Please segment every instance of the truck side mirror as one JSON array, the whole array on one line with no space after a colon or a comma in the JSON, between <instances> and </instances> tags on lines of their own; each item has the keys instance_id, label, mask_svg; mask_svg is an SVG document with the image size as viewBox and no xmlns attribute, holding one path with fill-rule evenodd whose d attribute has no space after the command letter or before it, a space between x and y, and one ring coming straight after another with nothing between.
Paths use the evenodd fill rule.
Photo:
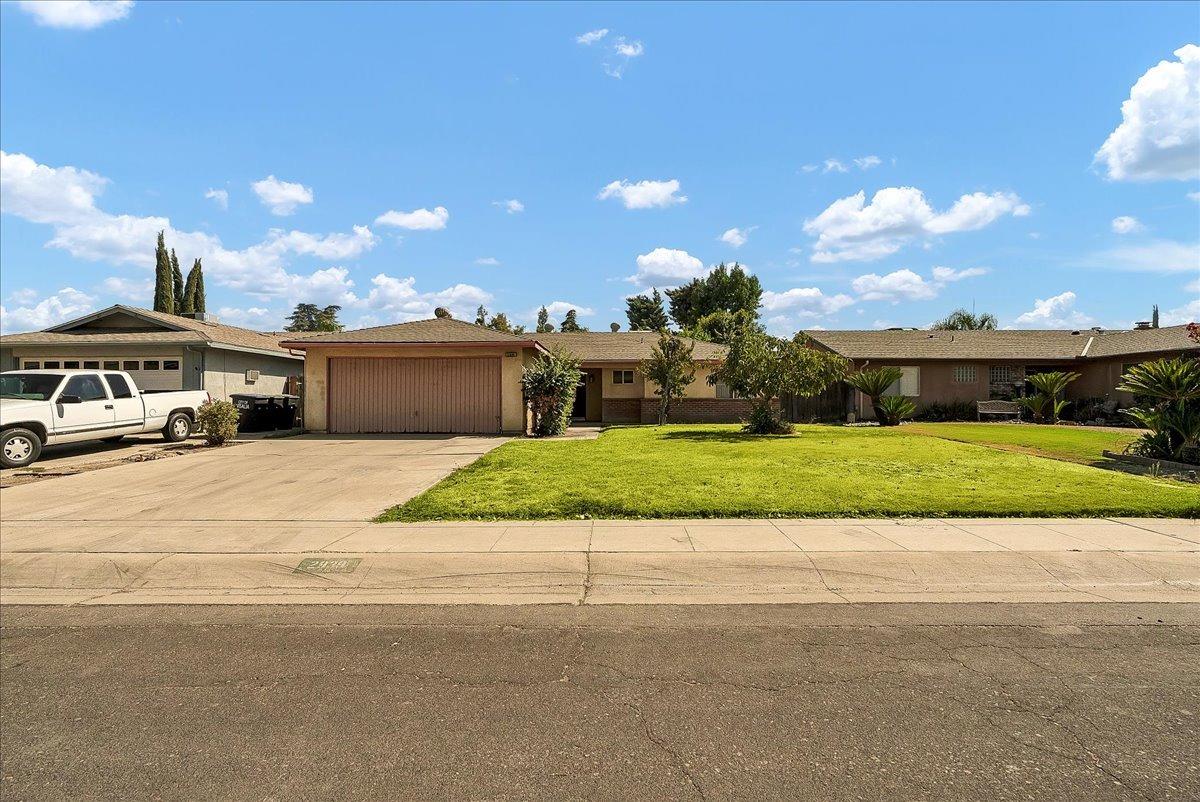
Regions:
<instances>
[{"instance_id":1,"label":"truck side mirror","mask_svg":"<svg viewBox=\"0 0 1200 802\"><path fill-rule=\"evenodd\" d=\"M57 403L62 404L78 404L82 403L82 399L76 395L69 395L65 394L59 396Z\"/></svg>"}]
</instances>

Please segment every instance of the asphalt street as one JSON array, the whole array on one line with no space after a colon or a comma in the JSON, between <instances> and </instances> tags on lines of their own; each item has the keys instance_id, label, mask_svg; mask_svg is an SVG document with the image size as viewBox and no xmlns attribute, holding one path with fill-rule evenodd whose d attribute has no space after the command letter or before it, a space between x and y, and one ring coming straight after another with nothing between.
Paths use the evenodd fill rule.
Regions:
<instances>
[{"instance_id":1,"label":"asphalt street","mask_svg":"<svg viewBox=\"0 0 1200 802\"><path fill-rule=\"evenodd\" d=\"M224 799L603 799L781 798L796 799L1200 799L1200 604L904 604L708 606L547 606L3 607L0 697L4 799L119 798Z\"/></svg>"}]
</instances>

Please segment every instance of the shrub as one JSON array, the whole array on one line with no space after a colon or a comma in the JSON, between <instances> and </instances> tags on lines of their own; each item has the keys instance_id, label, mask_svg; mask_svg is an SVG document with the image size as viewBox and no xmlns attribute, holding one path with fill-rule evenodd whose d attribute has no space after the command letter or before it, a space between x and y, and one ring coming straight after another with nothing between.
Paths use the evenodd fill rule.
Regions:
<instances>
[{"instance_id":1,"label":"shrub","mask_svg":"<svg viewBox=\"0 0 1200 802\"><path fill-rule=\"evenodd\" d=\"M887 426L898 426L902 419L912 418L915 411L915 405L913 401L905 396L883 396L876 407L878 416L881 411L880 425Z\"/></svg>"},{"instance_id":2,"label":"shrub","mask_svg":"<svg viewBox=\"0 0 1200 802\"><path fill-rule=\"evenodd\" d=\"M552 353L540 355L524 368L522 375L522 385L533 417L532 432L535 436L555 436L563 433L568 426L576 392L582 375L579 361L565 352L556 348Z\"/></svg>"},{"instance_id":3,"label":"shrub","mask_svg":"<svg viewBox=\"0 0 1200 802\"><path fill-rule=\"evenodd\" d=\"M949 402L933 402L924 406L913 416L915 420L929 422L974 421L978 418L977 408L974 402L966 401L951 401Z\"/></svg>"},{"instance_id":4,"label":"shrub","mask_svg":"<svg viewBox=\"0 0 1200 802\"><path fill-rule=\"evenodd\" d=\"M745 422L744 430L749 433L768 435L782 435L794 433L794 427L792 423L783 419L773 408L755 405L751 410Z\"/></svg>"},{"instance_id":5,"label":"shrub","mask_svg":"<svg viewBox=\"0 0 1200 802\"><path fill-rule=\"evenodd\" d=\"M876 418L882 426L896 425L888 422L889 419L881 404L884 394L890 386L900 380L903 374L901 368L888 366L873 369L861 370L846 377L846 382L869 397Z\"/></svg>"},{"instance_id":6,"label":"shrub","mask_svg":"<svg viewBox=\"0 0 1200 802\"><path fill-rule=\"evenodd\" d=\"M196 423L205 436L206 442L212 446L220 446L237 436L240 413L231 402L219 400L211 400L201 405L198 410Z\"/></svg>"},{"instance_id":7,"label":"shrub","mask_svg":"<svg viewBox=\"0 0 1200 802\"><path fill-rule=\"evenodd\" d=\"M1057 422L1069 402L1060 398L1068 385L1079 378L1080 374L1073 372L1052 371L1027 375L1027 381L1039 392L1028 399L1022 399L1021 405L1030 411L1035 422L1043 422L1048 412L1052 422Z\"/></svg>"},{"instance_id":8,"label":"shrub","mask_svg":"<svg viewBox=\"0 0 1200 802\"><path fill-rule=\"evenodd\" d=\"M1150 430L1150 434L1144 435L1132 446L1135 452L1148 456L1180 460L1195 454L1194 450L1200 443L1200 360L1176 358L1156 360L1133 366L1125 374L1117 389L1133 393L1140 398L1140 406L1125 410L1125 414Z\"/></svg>"}]
</instances>

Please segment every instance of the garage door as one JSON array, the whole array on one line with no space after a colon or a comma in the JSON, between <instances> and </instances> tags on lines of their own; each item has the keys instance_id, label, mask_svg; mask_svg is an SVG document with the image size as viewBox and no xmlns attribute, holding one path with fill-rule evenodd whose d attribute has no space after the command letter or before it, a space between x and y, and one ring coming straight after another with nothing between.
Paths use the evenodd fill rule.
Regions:
<instances>
[{"instance_id":1,"label":"garage door","mask_svg":"<svg viewBox=\"0 0 1200 802\"><path fill-rule=\"evenodd\" d=\"M329 431L336 433L498 433L501 427L500 358L335 358L329 361Z\"/></svg>"}]
</instances>

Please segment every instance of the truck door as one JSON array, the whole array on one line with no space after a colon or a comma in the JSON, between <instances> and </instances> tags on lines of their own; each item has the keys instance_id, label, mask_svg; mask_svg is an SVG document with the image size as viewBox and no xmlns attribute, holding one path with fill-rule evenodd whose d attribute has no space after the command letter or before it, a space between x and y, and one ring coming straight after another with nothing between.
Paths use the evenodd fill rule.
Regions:
<instances>
[{"instance_id":1,"label":"truck door","mask_svg":"<svg viewBox=\"0 0 1200 802\"><path fill-rule=\"evenodd\" d=\"M104 378L110 390L114 409L114 430L116 434L141 432L145 424L145 419L143 403L139 397L135 396L133 390L125 376L118 373L105 373Z\"/></svg>"},{"instance_id":2,"label":"truck door","mask_svg":"<svg viewBox=\"0 0 1200 802\"><path fill-rule=\"evenodd\" d=\"M70 377L60 391L53 406L55 441L62 442L103 438L112 435L115 418L114 405L98 374L77 374Z\"/></svg>"}]
</instances>

